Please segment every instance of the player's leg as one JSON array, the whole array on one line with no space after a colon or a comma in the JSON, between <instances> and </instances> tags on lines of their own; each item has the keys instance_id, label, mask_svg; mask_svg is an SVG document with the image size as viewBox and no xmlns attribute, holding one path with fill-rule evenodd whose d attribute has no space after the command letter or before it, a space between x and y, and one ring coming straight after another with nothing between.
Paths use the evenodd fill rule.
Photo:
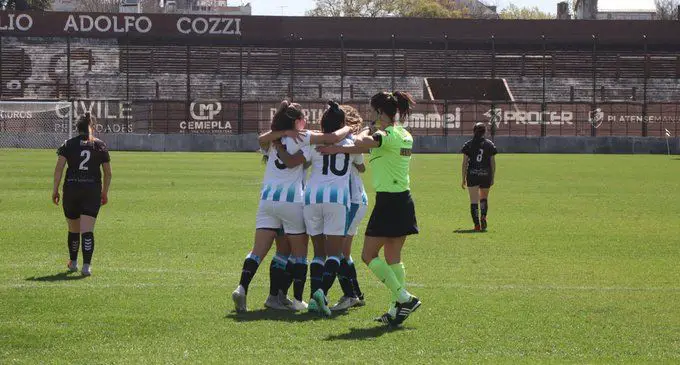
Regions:
<instances>
[{"instance_id":1,"label":"player's leg","mask_svg":"<svg viewBox=\"0 0 680 365\"><path fill-rule=\"evenodd\" d=\"M325 245L324 243L326 258L322 270L320 286L315 292L314 290L312 297L322 313L328 316L331 314L327 299L328 293L336 278L340 265L340 257L341 255L345 237L341 235L325 235Z\"/></svg>"},{"instance_id":2,"label":"player's leg","mask_svg":"<svg viewBox=\"0 0 680 365\"><path fill-rule=\"evenodd\" d=\"M67 266L69 272L74 272L78 271L77 259L80 246L80 215L82 211L80 204L77 200L77 193L74 189L64 188L62 204L64 215L66 219L68 227L68 238L67 243L69 254L69 260Z\"/></svg>"},{"instance_id":3,"label":"player's leg","mask_svg":"<svg viewBox=\"0 0 680 365\"><path fill-rule=\"evenodd\" d=\"M325 236L322 234L311 236L313 248L313 259L309 266L310 286L310 297L309 310L313 312L317 311L318 308L313 300L313 294L322 287L323 280L324 266L326 258L325 245Z\"/></svg>"},{"instance_id":4,"label":"player's leg","mask_svg":"<svg viewBox=\"0 0 680 365\"><path fill-rule=\"evenodd\" d=\"M357 276L356 268L352 259L351 253L353 238L358 232L359 225L367 213L368 207L367 205L360 205L348 232L348 233L353 235L346 241L346 245L343 253L345 256L348 268L348 272L349 280L352 286L354 297L360 300L356 304L356 305L364 306L364 296L360 288Z\"/></svg>"},{"instance_id":5,"label":"player's leg","mask_svg":"<svg viewBox=\"0 0 680 365\"><path fill-rule=\"evenodd\" d=\"M401 253L407 236L402 236L388 239L385 244L384 249L385 258L391 269L394 273L402 287L403 292L409 294L410 298L406 301L404 301L405 297L399 297L400 293L396 293L393 297L395 300L395 310L390 309L389 313L395 320L395 324L400 324L414 311L421 305L420 300L416 297L406 291L405 271L405 267L401 259Z\"/></svg>"},{"instance_id":6,"label":"player's leg","mask_svg":"<svg viewBox=\"0 0 680 365\"><path fill-rule=\"evenodd\" d=\"M83 266L81 271L84 276L91 276L91 263L95 247L94 228L100 207L101 207L101 189L89 189L84 191L82 210L82 213L80 217L80 224L81 240L83 256Z\"/></svg>"},{"instance_id":7,"label":"player's leg","mask_svg":"<svg viewBox=\"0 0 680 365\"><path fill-rule=\"evenodd\" d=\"M302 204L288 203L281 213L283 221L283 225L286 236L290 245L291 253L287 268L290 273L293 283L293 288L294 300L289 301L284 294L285 300L282 300L289 310L298 311L305 310L308 306L302 299L305 285L308 267L307 262L308 243L309 239L306 231L304 215L304 207ZM287 287L283 289L287 291Z\"/></svg>"},{"instance_id":8,"label":"player's leg","mask_svg":"<svg viewBox=\"0 0 680 365\"><path fill-rule=\"evenodd\" d=\"M243 262L242 270L238 287L232 293L232 298L237 312L243 312L247 311L246 299L249 286L257 271L262 260L266 255L273 244L276 234L276 229L271 229L261 228L255 230L254 244L252 249Z\"/></svg>"},{"instance_id":9,"label":"player's leg","mask_svg":"<svg viewBox=\"0 0 680 365\"><path fill-rule=\"evenodd\" d=\"M387 312L377 320L387 324L398 325L414 310L420 305L420 301L408 292L405 287L405 281L400 281L399 275L403 276L402 265L398 265L401 261L401 251L407 235L417 234L418 230L414 204L409 192L393 194L386 194L376 199L376 206L381 205L380 210L374 210L367 231L367 243L364 248L363 258L365 262L373 257L369 264L369 269L388 287L397 303L396 317ZM376 244L370 241L379 241L384 246L385 260L378 258L374 248L373 255L369 255L366 251ZM376 236L369 240L370 233ZM375 233L383 233L379 236Z\"/></svg>"},{"instance_id":10,"label":"player's leg","mask_svg":"<svg viewBox=\"0 0 680 365\"><path fill-rule=\"evenodd\" d=\"M338 272L338 280L343 291L343 295L335 306L330 309L336 311L346 310L354 306L361 306L365 305L364 298L357 279L356 268L352 259L351 254L352 245L354 237L357 233L359 224L365 215L367 209L367 205L352 204L350 210L348 217L350 221L348 231L348 235L345 239L340 269Z\"/></svg>"},{"instance_id":11,"label":"player's leg","mask_svg":"<svg viewBox=\"0 0 680 365\"><path fill-rule=\"evenodd\" d=\"M322 277L324 269L324 263L326 258L325 249L325 238L323 234L323 210L321 204L312 204L304 206L304 214L307 233L311 237L313 246L314 257L309 267L310 275L310 299L315 292L322 287ZM309 311L316 311L317 307L313 300L310 300Z\"/></svg>"},{"instance_id":12,"label":"player's leg","mask_svg":"<svg viewBox=\"0 0 680 365\"><path fill-rule=\"evenodd\" d=\"M481 229L484 231L486 230L488 225L487 221L488 207L488 199L490 191L490 185L486 185L484 186L480 186L480 205L481 217L480 221L481 225Z\"/></svg>"},{"instance_id":13,"label":"player's leg","mask_svg":"<svg viewBox=\"0 0 680 365\"><path fill-rule=\"evenodd\" d=\"M343 245L343 250L341 258L340 266L337 277L339 283L342 290L343 294L338 303L343 301L354 296L352 285L349 276L348 260L351 260L351 243L354 237L348 235L345 239ZM334 306L331 310L336 310Z\"/></svg>"},{"instance_id":14,"label":"player's leg","mask_svg":"<svg viewBox=\"0 0 680 365\"><path fill-rule=\"evenodd\" d=\"M69 260L67 266L69 272L78 272L78 263L77 263L80 246L80 219L67 219L68 231L68 237L67 244L69 252Z\"/></svg>"},{"instance_id":15,"label":"player's leg","mask_svg":"<svg viewBox=\"0 0 680 365\"><path fill-rule=\"evenodd\" d=\"M265 307L276 309L287 309L292 303L286 296L284 293L284 287L287 292L287 275L286 271L290 254L290 245L283 231L277 231L277 236L275 237L276 247L276 252L271 261L269 274L270 276L270 286L269 295L265 303Z\"/></svg>"},{"instance_id":16,"label":"player's leg","mask_svg":"<svg viewBox=\"0 0 680 365\"><path fill-rule=\"evenodd\" d=\"M308 264L307 255L309 238L307 234L301 234L297 235L289 235L288 238L291 245L291 256L293 259L293 266L292 273L294 298L292 307L290 309L297 311L301 311L307 309L307 303L303 300L303 296L308 270Z\"/></svg>"},{"instance_id":17,"label":"player's leg","mask_svg":"<svg viewBox=\"0 0 680 365\"><path fill-rule=\"evenodd\" d=\"M479 211L479 188L478 184L474 184L476 185L468 186L468 190L470 199L470 212L474 225L476 231L481 230L480 224Z\"/></svg>"},{"instance_id":18,"label":"player's leg","mask_svg":"<svg viewBox=\"0 0 680 365\"><path fill-rule=\"evenodd\" d=\"M394 226L399 223L395 219L399 212L394 208L399 208L395 201L396 195L385 193L378 193L376 196L376 203L367 226L362 254L362 261L367 264L371 272L394 294L398 293L403 289L398 280L386 261L379 257L379 253L383 246L389 239L390 233L399 227ZM387 323L392 320L387 313L381 317Z\"/></svg>"},{"instance_id":19,"label":"player's leg","mask_svg":"<svg viewBox=\"0 0 680 365\"><path fill-rule=\"evenodd\" d=\"M348 227L347 222L348 214L348 210L346 206L341 204L326 203L322 204L323 222L323 233L326 237L324 245L326 257L322 279L321 287L313 293L313 298L322 313L328 316L331 314L327 298L330 289L335 281L340 265L341 257L345 241L345 237Z\"/></svg>"},{"instance_id":20,"label":"player's leg","mask_svg":"<svg viewBox=\"0 0 680 365\"><path fill-rule=\"evenodd\" d=\"M293 273L295 260L290 247L290 242L285 234L285 232L282 228L277 234L275 242L277 248L277 252L285 253L288 257L285 268L284 276L279 289L279 295L287 298L288 292L293 282ZM288 247L287 252L283 247Z\"/></svg>"},{"instance_id":21,"label":"player's leg","mask_svg":"<svg viewBox=\"0 0 680 365\"><path fill-rule=\"evenodd\" d=\"M262 260L266 255L271 247L275 239L277 230L281 227L282 222L273 215L272 201L260 201L258 212L256 218L256 228L253 248L246 257L243 263L242 270L238 286L232 293L232 299L234 303L236 312L243 312L247 311L246 299L249 285L256 273Z\"/></svg>"},{"instance_id":22,"label":"player's leg","mask_svg":"<svg viewBox=\"0 0 680 365\"><path fill-rule=\"evenodd\" d=\"M86 276L91 276L91 263L95 247L94 231L94 227L96 222L96 218L91 216L86 215L82 215L79 220L80 222L80 231L83 232L81 235L83 258L82 274Z\"/></svg>"}]
</instances>

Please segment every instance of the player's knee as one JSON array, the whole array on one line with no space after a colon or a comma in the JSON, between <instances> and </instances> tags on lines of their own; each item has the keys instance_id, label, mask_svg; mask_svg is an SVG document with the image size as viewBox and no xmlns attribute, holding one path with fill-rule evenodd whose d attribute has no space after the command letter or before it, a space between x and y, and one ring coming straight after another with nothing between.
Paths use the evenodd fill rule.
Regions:
<instances>
[{"instance_id":1,"label":"player's knee","mask_svg":"<svg viewBox=\"0 0 680 365\"><path fill-rule=\"evenodd\" d=\"M365 252L362 252L362 260L366 265L370 264L371 261L377 257L377 255L373 253L367 252L363 251Z\"/></svg>"}]
</instances>

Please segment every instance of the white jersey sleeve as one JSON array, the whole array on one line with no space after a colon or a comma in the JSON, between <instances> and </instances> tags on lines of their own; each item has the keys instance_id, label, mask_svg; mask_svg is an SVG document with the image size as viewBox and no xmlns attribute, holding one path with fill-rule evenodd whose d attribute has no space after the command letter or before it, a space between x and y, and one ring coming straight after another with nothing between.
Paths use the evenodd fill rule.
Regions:
<instances>
[{"instance_id":1,"label":"white jersey sleeve","mask_svg":"<svg viewBox=\"0 0 680 365\"><path fill-rule=\"evenodd\" d=\"M368 199L362 179L361 174L358 170L354 165L355 164L359 165L365 163L365 160L363 154L354 155L354 163L351 169L350 183L350 187L351 203L354 204L364 205L368 205Z\"/></svg>"},{"instance_id":2,"label":"white jersey sleeve","mask_svg":"<svg viewBox=\"0 0 680 365\"><path fill-rule=\"evenodd\" d=\"M363 155L364 154L355 154L354 156L353 154L354 160L354 164L359 165L363 164L365 163L365 159Z\"/></svg>"}]
</instances>

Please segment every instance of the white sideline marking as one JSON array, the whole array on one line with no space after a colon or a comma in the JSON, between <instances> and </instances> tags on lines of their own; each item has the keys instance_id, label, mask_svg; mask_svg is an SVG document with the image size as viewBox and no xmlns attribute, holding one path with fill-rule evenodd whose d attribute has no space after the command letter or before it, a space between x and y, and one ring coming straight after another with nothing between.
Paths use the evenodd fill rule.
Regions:
<instances>
[{"instance_id":1,"label":"white sideline marking","mask_svg":"<svg viewBox=\"0 0 680 365\"><path fill-rule=\"evenodd\" d=\"M604 287L594 286L570 286L548 285L517 285L513 284L501 285L477 285L455 284L443 284L429 285L417 283L407 283L406 287L434 288L463 289L505 290L536 291L651 291L676 291L680 292L680 287L622 287L608 286Z\"/></svg>"}]
</instances>

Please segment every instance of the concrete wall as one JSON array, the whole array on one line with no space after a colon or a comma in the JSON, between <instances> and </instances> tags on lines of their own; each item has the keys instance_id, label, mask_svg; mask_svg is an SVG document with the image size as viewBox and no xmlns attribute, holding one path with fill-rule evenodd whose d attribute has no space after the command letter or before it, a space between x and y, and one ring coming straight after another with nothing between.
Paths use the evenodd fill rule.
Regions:
<instances>
[{"instance_id":1,"label":"concrete wall","mask_svg":"<svg viewBox=\"0 0 680 365\"><path fill-rule=\"evenodd\" d=\"M666 139L650 137L532 137L506 136L496 138L495 143L501 153L591 153L614 154L667 154ZM157 152L170 151L187 152L194 151L223 152L232 151L236 152L255 151L259 149L255 134L233 135L185 134L101 134L97 136L105 141L111 150L134 151L150 151ZM59 134L10 133L0 133L0 148L57 148L68 136ZM415 138L414 153L458 153L463 144L471 137L468 136L420 136ZM668 141L672 154L680 154L680 138L670 138Z\"/></svg>"}]
</instances>

